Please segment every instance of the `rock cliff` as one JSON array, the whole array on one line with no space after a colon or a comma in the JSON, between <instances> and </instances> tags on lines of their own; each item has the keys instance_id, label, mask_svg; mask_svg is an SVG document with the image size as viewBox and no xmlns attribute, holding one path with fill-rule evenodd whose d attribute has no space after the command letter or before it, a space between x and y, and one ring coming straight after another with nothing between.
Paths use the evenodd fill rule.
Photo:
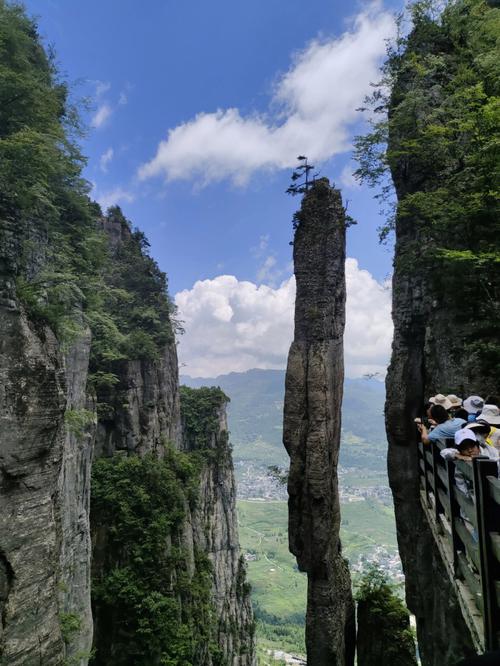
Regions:
<instances>
[{"instance_id":1,"label":"rock cliff","mask_svg":"<svg viewBox=\"0 0 500 666\"><path fill-rule=\"evenodd\" d=\"M498 298L500 291L500 275L493 256L498 256L497 209L490 195L495 185L487 147L498 128L488 127L481 136L469 131L488 117L489 95L495 94L489 68L495 60L496 45L491 26L499 13L476 1L450 4L439 19L423 11L414 15L414 28L388 66L393 68L393 87L389 105L389 141L387 154L398 199L393 286L393 317L395 329L390 368L387 377L386 425L389 444L388 469L395 507L399 548L406 578L407 606L416 617L421 661L427 666L454 663L473 650L472 640L442 566L420 505L414 418L422 415L423 404L431 395L454 393L463 397L497 392L498 382ZM482 92L477 104L463 103L467 96L479 88Z\"/></svg>"},{"instance_id":2,"label":"rock cliff","mask_svg":"<svg viewBox=\"0 0 500 666\"><path fill-rule=\"evenodd\" d=\"M351 665L354 659L354 610L348 566L342 555L339 535L340 521L337 468L340 439L342 390L344 374L343 359L343 336L345 321L345 216L339 191L331 188L326 178L315 183L304 197L294 238L294 265L297 289L295 309L295 335L290 349L286 375L283 441L291 460L288 484L289 502L289 540L291 552L296 556L300 570L307 572L308 584L306 639L308 662L316 666Z\"/></svg>"},{"instance_id":3,"label":"rock cliff","mask_svg":"<svg viewBox=\"0 0 500 666\"><path fill-rule=\"evenodd\" d=\"M20 273L22 225L17 221L4 220L0 225L0 291L2 295L0 306L0 403L1 425L0 461L0 602L1 606L0 663L9 665L58 664L68 655L61 624L63 618L79 612L81 633L75 651L90 650L92 631L90 608L90 544L88 512L91 448L90 437L85 433L72 433L66 415L87 405L87 397L85 392L90 344L89 331L84 331L64 352L50 327L30 318L17 296L15 283ZM40 237L36 258L28 264L31 278L37 276L48 241ZM36 227L25 230L28 236Z\"/></svg>"},{"instance_id":4,"label":"rock cliff","mask_svg":"<svg viewBox=\"0 0 500 666\"><path fill-rule=\"evenodd\" d=\"M93 643L93 621L91 609L91 546L89 516L91 467L93 460L126 456L164 458L170 447L196 457L196 491L179 476L179 488L182 495L182 517L167 549L178 548L184 554L171 575L179 579L188 572L187 587L198 584L198 569L206 556L210 564L205 619L214 648L198 654L196 663L210 665L217 652L233 666L250 666L255 663L254 626L244 563L240 558L235 503L235 485L225 412L225 399L212 406L208 414L191 414L190 429L181 419L175 342L164 344L156 359L114 361L113 381L88 391L89 366L97 377L96 359L91 360L92 337L81 316L77 335L70 345L62 346L49 326L29 316L16 294L15 281L19 270L16 261L18 242L14 228L2 225L2 303L0 356L2 435L0 450L0 602L1 606L0 663L15 666L35 664L87 664ZM94 530L94 581L99 579L103 566L121 560L110 550L106 525ZM108 619L103 626L97 605L95 614L97 663L117 663L108 642L114 635ZM124 233L121 221L105 219L102 226L112 239L111 248L115 252ZM100 661L99 653L109 656ZM157 553L159 563L164 555Z\"/></svg>"},{"instance_id":5,"label":"rock cliff","mask_svg":"<svg viewBox=\"0 0 500 666\"><path fill-rule=\"evenodd\" d=\"M181 520L167 533L167 544L157 551L157 566L163 567L174 588L180 613L187 624L199 612L205 628L191 627L192 634L206 632L207 644L190 657L195 664L211 666L218 652L231 666L252 666L255 662L253 617L244 565L240 558L235 500L235 484L225 410L226 399L217 399L205 410L198 403L196 390L184 404L190 415L181 417L176 346L173 340L163 346L157 359L120 361L112 366L117 379L113 386L98 390L99 417L95 441L95 457L113 460L113 456L152 456L170 466L171 450L183 452L188 458L184 464L196 464L196 491L180 476L178 489L182 497ZM119 655L120 650L127 652L127 648L119 643L121 615L110 604L98 599L94 602L96 664L131 663L130 659L143 663L137 654ZM124 552L134 545L123 541L118 553L105 521L95 519L93 577L98 586L114 567L124 565ZM112 252L116 253L130 236L121 219L108 218L103 221L103 229L110 236ZM199 554L210 562L210 587L208 603L214 609L206 610L207 599L193 599L185 590L200 585L199 576L203 566ZM149 664L159 663L159 654L152 651L146 658ZM161 502L161 497L151 493L152 502ZM182 553L180 559L174 563L174 552ZM182 591L179 581L185 578ZM189 495L194 492L196 501Z\"/></svg>"},{"instance_id":6,"label":"rock cliff","mask_svg":"<svg viewBox=\"0 0 500 666\"><path fill-rule=\"evenodd\" d=\"M167 278L148 253L149 244L143 233L133 228L116 206L105 215L89 197L89 186L80 174L85 161L74 141L78 122L67 100L68 92L40 39L36 24L17 4L0 2L0 80L0 520L0 665L5 666L86 666L94 643L97 663L151 666L158 663L220 664L222 659L240 666L254 664L253 624L244 569L239 559L234 498L234 481L222 404L209 417L216 429L200 452L203 425L196 425L196 437L186 444L182 438L173 306L167 291ZM91 595L96 613L92 617Z\"/></svg>"},{"instance_id":7,"label":"rock cliff","mask_svg":"<svg viewBox=\"0 0 500 666\"><path fill-rule=\"evenodd\" d=\"M194 547L208 554L212 567L213 598L215 602L215 615L217 619L215 630L217 643L221 647L224 657L231 666L252 666L256 663L253 613L250 598L250 587L246 580L246 567L244 559L240 552L236 506L236 490L233 464L228 435L226 408L227 398L217 389L192 389L182 386L183 438L184 450L202 453L204 461L200 475L199 502L191 514L191 520ZM208 411L203 404L204 398L211 393L214 397Z\"/></svg>"}]
</instances>

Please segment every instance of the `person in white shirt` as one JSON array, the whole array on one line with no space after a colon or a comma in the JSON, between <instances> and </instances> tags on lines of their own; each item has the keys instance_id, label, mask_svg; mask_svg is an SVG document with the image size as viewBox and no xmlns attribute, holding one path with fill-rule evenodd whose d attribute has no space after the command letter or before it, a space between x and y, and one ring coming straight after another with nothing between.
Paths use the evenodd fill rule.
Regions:
<instances>
[{"instance_id":1,"label":"person in white shirt","mask_svg":"<svg viewBox=\"0 0 500 666\"><path fill-rule=\"evenodd\" d=\"M441 450L441 456L446 459L456 459L471 462L473 458L480 456L487 457L497 463L500 470L500 456L498 451L493 447L486 445L481 445L476 436L475 431L466 427L457 431L454 436L455 443L456 447L451 447ZM459 470L455 470L455 480L457 488L470 498L472 497L471 489L463 475Z\"/></svg>"}]
</instances>

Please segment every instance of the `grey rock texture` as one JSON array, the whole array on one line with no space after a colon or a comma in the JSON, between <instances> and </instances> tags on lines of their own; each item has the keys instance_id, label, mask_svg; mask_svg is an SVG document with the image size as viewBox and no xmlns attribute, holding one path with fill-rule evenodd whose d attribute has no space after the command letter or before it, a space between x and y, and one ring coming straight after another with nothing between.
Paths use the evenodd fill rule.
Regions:
<instances>
[{"instance_id":1,"label":"grey rock texture","mask_svg":"<svg viewBox=\"0 0 500 666\"><path fill-rule=\"evenodd\" d=\"M453 326L453 314L448 307L438 308L444 294L434 294L426 269L418 269L419 251L414 250L418 246L425 250L425 239L419 238L419 232L409 224L398 223L397 228L395 271L393 279L393 317L395 328L391 362L387 377L386 424L389 447L388 452L388 473L394 500L399 550L406 578L406 599L409 610L416 616L419 647L423 665L430 666L455 663L466 654L473 652L472 639L463 618L453 589L445 575L436 573L441 570L440 558L420 505L417 465L417 433L413 422L427 397L442 391L466 395L477 392L475 382L467 380L468 374L450 345L446 344L451 329L457 337L461 335L461 328ZM406 262L400 261L408 251L413 251L416 263L410 271Z\"/></svg>"},{"instance_id":2,"label":"grey rock texture","mask_svg":"<svg viewBox=\"0 0 500 666\"><path fill-rule=\"evenodd\" d=\"M181 446L178 383L178 365L175 343L164 346L159 361L121 361L115 370L120 382L105 396L100 396L108 407L100 417L97 428L95 447L95 456L111 456L116 451L123 451L140 455L153 452L160 455L166 442L172 442L177 449Z\"/></svg>"},{"instance_id":3,"label":"grey rock texture","mask_svg":"<svg viewBox=\"0 0 500 666\"><path fill-rule=\"evenodd\" d=\"M473 297L463 300L449 283L441 282L438 275L428 268L427 251L436 241L435 232L418 219L398 215L396 219L396 240L393 281L393 307L394 335L391 361L386 381L387 392L385 413L388 442L388 474L394 500L399 550L406 579L406 600L408 608L416 616L419 647L423 666L439 666L453 663L474 651L471 636L462 616L453 588L442 573L441 560L421 509L417 465L417 433L413 419L421 414L422 405L429 397L438 393L454 393L463 397L497 391L497 383L485 377L472 355L463 351L474 332ZM424 188L426 175L418 167L406 162L393 165L392 175L398 198ZM462 278L462 289L475 290L473 279L468 286L465 274ZM446 247L447 239L439 238L439 244ZM401 138L392 136L392 142Z\"/></svg>"},{"instance_id":4,"label":"grey rock texture","mask_svg":"<svg viewBox=\"0 0 500 666\"><path fill-rule=\"evenodd\" d=\"M294 261L297 290L295 309L295 337L290 349L286 374L283 441L291 460L288 485L289 501L289 536L290 550L296 557L300 569L308 574L308 594L306 628L306 642L308 663L318 666L343 666L353 663L355 638L354 611L348 567L342 555L339 535L340 521L337 468L340 439L343 374L343 337L345 320L345 215L339 191L332 189L326 179L320 179L304 197L294 240Z\"/></svg>"},{"instance_id":5,"label":"grey rock texture","mask_svg":"<svg viewBox=\"0 0 500 666\"><path fill-rule=\"evenodd\" d=\"M201 472L199 500L195 511L191 511L187 501L185 506L186 518L181 529L180 544L178 535L173 535L174 542L166 544L166 549L182 544L187 554L187 570L193 575L195 566L195 550L200 549L207 554L213 565L213 602L218 620L218 634L215 638L230 666L252 666L256 663L252 607L248 589L245 584L245 566L240 557L236 510L236 492L231 452L228 440L225 407L215 415L219 425L209 444L215 455L208 458ZM159 359L155 361L120 361L114 369L119 381L114 387L97 397L102 403L95 436L94 457L121 455L145 455L151 453L161 458L168 443L173 444L174 448L188 452L197 450L202 445L183 431L180 407L177 352L175 342L164 346ZM109 555L106 551L107 535L103 529L93 534L94 548L93 574L99 578L101 568L109 565ZM129 231L117 220L106 218L103 222L103 227L109 237L112 251L116 252ZM105 624L98 615L94 618L98 652L100 642L105 641L102 652L111 655L110 637L104 628ZM208 652L200 657L200 665L212 666Z\"/></svg>"},{"instance_id":6,"label":"grey rock texture","mask_svg":"<svg viewBox=\"0 0 500 666\"><path fill-rule=\"evenodd\" d=\"M0 550L0 614L0 665L5 666L26 666L63 663L64 647L59 626L58 592L57 588L59 531L57 522L58 502L56 495L58 479L61 470L64 436L65 380L62 362L57 343L50 330L35 331L21 309L9 306L1 308L0 317Z\"/></svg>"},{"instance_id":7,"label":"grey rock texture","mask_svg":"<svg viewBox=\"0 0 500 666\"><path fill-rule=\"evenodd\" d=\"M66 394L67 398L66 413L83 415L83 423L78 427L71 427L67 418L61 469L58 485L58 503L60 530L58 590L60 614L74 617L80 628L67 636L66 659L74 666L86 666L92 645L93 627L91 607L91 543L89 518L90 504L90 484L96 416L94 404L88 399L86 389L91 341L90 331L84 329L84 333L72 346L65 358Z\"/></svg>"},{"instance_id":8,"label":"grey rock texture","mask_svg":"<svg viewBox=\"0 0 500 666\"><path fill-rule=\"evenodd\" d=\"M213 597L218 624L217 641L228 663L232 666L254 666L256 662L253 613L251 604L249 587L246 582L246 565L240 552L236 506L236 488L231 451L228 439L227 419L225 406L221 406L217 414L219 426L217 432L211 437L210 447L215 453L213 460L202 469L200 484L200 500L191 520L194 546L207 553L213 565ZM197 442L191 438L187 443L188 450L197 450Z\"/></svg>"},{"instance_id":9,"label":"grey rock texture","mask_svg":"<svg viewBox=\"0 0 500 666\"><path fill-rule=\"evenodd\" d=\"M88 510L92 441L89 432L77 437L69 432L65 420L66 410L81 410L88 405L85 392L91 336L87 330L64 355L50 328L31 322L16 298L15 279L18 271L19 229L6 222L1 229L1 290L4 297L0 305L0 590L0 663L9 665L62 664L64 659L89 652L92 641L92 624L90 608L90 544ZM61 635L61 618L64 613L77 617L80 627L66 644ZM33 276L39 270L44 252L41 236L37 255L27 264ZM88 660L84 657L71 663L84 665Z\"/></svg>"},{"instance_id":10,"label":"grey rock texture","mask_svg":"<svg viewBox=\"0 0 500 666\"><path fill-rule=\"evenodd\" d=\"M63 348L49 328L31 320L16 297L16 278L19 274L20 226L10 219L0 224L0 666L87 666L94 632L90 601L91 548L89 515L91 464L94 456L161 454L169 441L178 449L196 445L182 442L176 348L174 342L165 345L158 361L122 361L116 367L119 383L104 396L104 408L97 424L97 399L86 392L91 344L90 332L82 324L81 335L67 348ZM190 544L189 558L194 568L194 548L204 548L214 565L213 598L219 620L218 640L225 655L233 666L254 666L253 614L239 556L234 480L225 413L221 412L219 432L212 443L219 453L202 471L201 498L194 516L188 512L183 531L184 545ZM46 238L24 230L35 242L32 257L27 259L26 278L34 278L44 263ZM111 239L111 250L116 250L126 230L108 221L104 226ZM63 634L61 628L69 618L78 628ZM98 544L106 543L105 535L99 535Z\"/></svg>"}]
</instances>

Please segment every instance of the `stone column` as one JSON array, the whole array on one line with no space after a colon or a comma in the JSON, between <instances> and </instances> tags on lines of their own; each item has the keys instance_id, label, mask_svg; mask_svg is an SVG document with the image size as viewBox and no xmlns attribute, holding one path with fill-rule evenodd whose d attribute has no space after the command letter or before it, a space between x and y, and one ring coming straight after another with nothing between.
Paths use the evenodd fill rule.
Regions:
<instances>
[{"instance_id":1,"label":"stone column","mask_svg":"<svg viewBox=\"0 0 500 666\"><path fill-rule=\"evenodd\" d=\"M337 471L341 424L341 409L344 373L343 358L343 337L345 322L345 217L340 192L330 187L328 179L321 179L314 184L303 199L294 240L294 263L297 289L295 309L295 333L288 357L284 414L284 444L290 457L290 469L288 485L289 501L289 543L291 552L296 556L299 568L308 574L308 594L306 628L307 663L317 666L346 666L353 663L355 642L354 613L350 577L346 560L342 556L339 534L340 514Z\"/></svg>"}]
</instances>

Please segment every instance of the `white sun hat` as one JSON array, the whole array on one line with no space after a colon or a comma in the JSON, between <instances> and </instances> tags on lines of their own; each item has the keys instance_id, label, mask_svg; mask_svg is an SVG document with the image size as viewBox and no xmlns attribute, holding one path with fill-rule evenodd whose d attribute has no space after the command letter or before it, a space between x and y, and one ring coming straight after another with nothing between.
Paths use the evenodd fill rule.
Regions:
<instances>
[{"instance_id":1,"label":"white sun hat","mask_svg":"<svg viewBox=\"0 0 500 666\"><path fill-rule=\"evenodd\" d=\"M474 395L469 397L463 402L463 406L466 411L471 414L475 414L481 410L484 405L484 399L479 396L474 396Z\"/></svg>"},{"instance_id":2,"label":"white sun hat","mask_svg":"<svg viewBox=\"0 0 500 666\"><path fill-rule=\"evenodd\" d=\"M481 413L477 417L477 419L481 419L485 421L491 425L500 425L500 409L495 405L488 404L483 406Z\"/></svg>"},{"instance_id":3,"label":"white sun hat","mask_svg":"<svg viewBox=\"0 0 500 666\"><path fill-rule=\"evenodd\" d=\"M442 394L437 394L429 399L429 403L430 402L436 405L439 405L443 406L445 410L449 410L452 406L451 402L447 397Z\"/></svg>"},{"instance_id":4,"label":"white sun hat","mask_svg":"<svg viewBox=\"0 0 500 666\"><path fill-rule=\"evenodd\" d=\"M458 407L462 406L462 399L454 394L446 395L447 399L451 402L452 407Z\"/></svg>"},{"instance_id":5,"label":"white sun hat","mask_svg":"<svg viewBox=\"0 0 500 666\"><path fill-rule=\"evenodd\" d=\"M466 428L462 428L457 431L454 436L455 444L458 447L463 441L467 440L471 440L477 443L476 433L475 435L474 431Z\"/></svg>"}]
</instances>

